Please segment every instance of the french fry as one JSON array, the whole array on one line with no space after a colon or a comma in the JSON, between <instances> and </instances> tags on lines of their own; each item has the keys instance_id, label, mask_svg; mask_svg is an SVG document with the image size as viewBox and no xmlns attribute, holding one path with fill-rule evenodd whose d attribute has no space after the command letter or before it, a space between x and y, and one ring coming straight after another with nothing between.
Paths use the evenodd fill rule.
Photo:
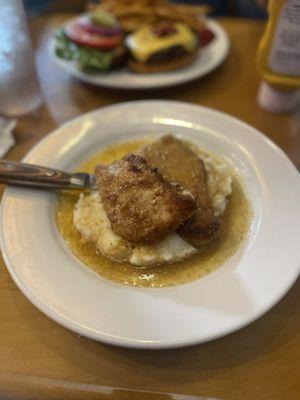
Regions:
<instances>
[{"instance_id":1,"label":"french fry","mask_svg":"<svg viewBox=\"0 0 300 400\"><path fill-rule=\"evenodd\" d=\"M113 15L118 19L123 30L127 32L131 32L139 28L143 25L165 21L181 22L187 25L192 29L196 31L201 31L204 26L200 19L200 16L210 11L210 7L204 6L182 5L177 5L170 3L166 0L102 0L98 5L95 1L88 3L88 9L94 11L99 11L111 13Z\"/></svg>"}]
</instances>

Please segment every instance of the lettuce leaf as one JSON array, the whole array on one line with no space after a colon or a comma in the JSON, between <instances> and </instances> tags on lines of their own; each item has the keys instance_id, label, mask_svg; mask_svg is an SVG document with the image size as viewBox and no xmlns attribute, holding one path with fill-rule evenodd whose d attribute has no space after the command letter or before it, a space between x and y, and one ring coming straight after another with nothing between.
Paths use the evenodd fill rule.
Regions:
<instances>
[{"instance_id":1,"label":"lettuce leaf","mask_svg":"<svg viewBox=\"0 0 300 400\"><path fill-rule=\"evenodd\" d=\"M55 38L55 53L57 57L67 60L71 60L76 61L79 69L85 72L106 71L110 69L113 57L113 53L110 51L103 51L80 46L70 40L62 29L56 33Z\"/></svg>"}]
</instances>

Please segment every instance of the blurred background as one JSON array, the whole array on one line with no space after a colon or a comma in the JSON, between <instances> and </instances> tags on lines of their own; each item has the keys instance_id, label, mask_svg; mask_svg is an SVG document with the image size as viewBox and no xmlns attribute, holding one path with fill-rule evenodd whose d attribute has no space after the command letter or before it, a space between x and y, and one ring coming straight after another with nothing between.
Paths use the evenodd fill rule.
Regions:
<instances>
[{"instance_id":1,"label":"blurred background","mask_svg":"<svg viewBox=\"0 0 300 400\"><path fill-rule=\"evenodd\" d=\"M212 10L211 15L226 15L259 18L266 18L266 13L261 5L266 2L262 0L199 0L182 0L180 1L173 1L179 3L194 4L201 5L199 4L209 5ZM25 0L25 5L26 9L29 14L35 14L47 11L83 11L87 2L86 0ZM99 3L99 0L90 0L90 3Z\"/></svg>"}]
</instances>

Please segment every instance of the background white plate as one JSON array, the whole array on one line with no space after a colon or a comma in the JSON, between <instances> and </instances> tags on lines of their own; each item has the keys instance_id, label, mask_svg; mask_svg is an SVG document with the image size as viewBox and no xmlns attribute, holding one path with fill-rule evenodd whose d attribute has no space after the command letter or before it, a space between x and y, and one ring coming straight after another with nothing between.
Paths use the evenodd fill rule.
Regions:
<instances>
[{"instance_id":1,"label":"background white plate","mask_svg":"<svg viewBox=\"0 0 300 400\"><path fill-rule=\"evenodd\" d=\"M69 250L59 235L54 221L55 196L46 192L13 188L7 189L2 202L0 227L2 252L7 266L15 282L31 302L52 319L79 334L108 343L143 348L165 348L203 342L227 334L244 326L260 316L273 306L288 290L299 274L300 256L299 236L300 218L300 181L297 171L282 151L259 132L244 123L224 114L205 108L184 103L165 101L140 101L111 106L89 113L62 126L39 143L26 157L26 161L68 170L97 150L119 139L132 139L144 134L159 134L170 132L187 137L205 149L219 155L231 163L241 178L254 212L253 222L247 242L239 251L218 270L202 279L180 286L157 289L146 289L123 286L103 279L86 268Z\"/></svg>"},{"instance_id":2,"label":"background white plate","mask_svg":"<svg viewBox=\"0 0 300 400\"><path fill-rule=\"evenodd\" d=\"M139 74L131 72L126 68L105 73L87 74L79 71L74 62L64 60L56 56L54 52L54 42L53 37L50 43L50 56L57 66L69 74L81 80L91 84L109 88L132 89L150 89L168 87L188 82L206 75L221 64L227 56L229 51L229 40L227 34L224 30L217 22L207 19L206 23L209 29L213 31L215 35L214 39L211 43L200 50L197 58L193 63L183 68L173 71L161 73L143 74Z\"/></svg>"}]
</instances>

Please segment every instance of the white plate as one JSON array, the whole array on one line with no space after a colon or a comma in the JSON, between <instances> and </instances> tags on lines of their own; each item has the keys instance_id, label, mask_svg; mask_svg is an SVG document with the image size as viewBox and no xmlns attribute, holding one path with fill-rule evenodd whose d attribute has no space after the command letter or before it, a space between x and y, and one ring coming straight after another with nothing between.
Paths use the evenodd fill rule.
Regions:
<instances>
[{"instance_id":1,"label":"white plate","mask_svg":"<svg viewBox=\"0 0 300 400\"><path fill-rule=\"evenodd\" d=\"M300 182L298 173L286 156L277 146L253 128L227 115L206 108L178 102L162 101L140 101L111 106L89 113L62 126L39 143L24 159L29 162L68 170L102 147L120 139L132 139L144 134L160 134L168 132L185 136L207 150L216 153L232 164L243 182L254 213L252 226L246 243L235 255L213 273L192 283L168 288L154 289L135 288L117 284L104 279L90 271L71 253L58 233L54 219L55 197L47 192L10 188L5 191L1 209L1 246L6 264L16 284L32 303L52 319L81 335L112 344L144 348L167 348L203 342L225 335L242 327L256 319L272 307L288 290L299 274L300 258L299 234L300 220Z\"/></svg>"},{"instance_id":2,"label":"white plate","mask_svg":"<svg viewBox=\"0 0 300 400\"><path fill-rule=\"evenodd\" d=\"M223 28L216 22L208 19L206 22L208 28L214 32L215 36L214 40L208 45L201 49L195 61L190 65L175 71L161 73L143 74L139 74L131 72L126 68L105 73L87 74L80 71L76 66L74 62L64 60L56 56L54 50L54 42L53 37L50 43L50 56L57 66L72 76L91 84L109 88L130 89L151 89L168 87L188 82L204 76L219 66L224 61L228 54L229 50L229 40L227 35Z\"/></svg>"}]
</instances>

